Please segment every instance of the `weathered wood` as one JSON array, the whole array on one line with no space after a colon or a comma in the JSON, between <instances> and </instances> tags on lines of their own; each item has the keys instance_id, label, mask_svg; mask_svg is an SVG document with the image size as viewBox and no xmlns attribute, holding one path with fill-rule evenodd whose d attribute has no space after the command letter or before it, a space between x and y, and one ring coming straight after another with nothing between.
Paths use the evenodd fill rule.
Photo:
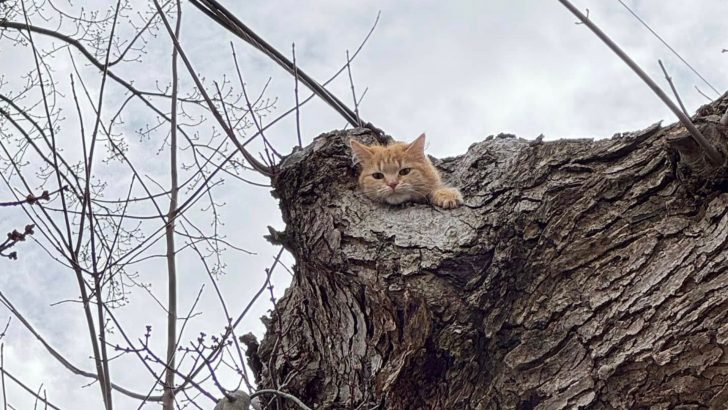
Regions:
<instances>
[{"instance_id":1,"label":"weathered wood","mask_svg":"<svg viewBox=\"0 0 728 410\"><path fill-rule=\"evenodd\" d=\"M446 211L422 203L398 208L373 203L356 191L356 177L346 139L352 135L367 140L370 131L362 129L324 134L307 147L295 151L282 162L273 181L287 228L273 238L286 246L297 259L294 281L278 304L278 314L267 321L268 333L257 352L261 364L261 388L280 388L295 395L312 408L357 409L447 409L674 408L720 408L728 402L728 183L726 169L706 168L699 152L684 142L686 131L680 125L658 126L601 140L565 140L535 143L503 134L472 145L463 156L434 161L445 181L461 188L467 207ZM720 101L701 109L697 123L724 154L728 151L728 128L718 122L728 103Z\"/></svg>"}]
</instances>

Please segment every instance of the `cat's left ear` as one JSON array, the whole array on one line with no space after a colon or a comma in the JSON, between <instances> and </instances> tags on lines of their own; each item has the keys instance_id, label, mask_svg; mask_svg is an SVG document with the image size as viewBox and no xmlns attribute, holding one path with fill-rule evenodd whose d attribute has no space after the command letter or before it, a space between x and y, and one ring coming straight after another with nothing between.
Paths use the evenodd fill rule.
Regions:
<instances>
[{"instance_id":1,"label":"cat's left ear","mask_svg":"<svg viewBox=\"0 0 728 410\"><path fill-rule=\"evenodd\" d=\"M407 146L406 152L418 155L425 156L424 152L426 139L425 133L423 133Z\"/></svg>"},{"instance_id":2,"label":"cat's left ear","mask_svg":"<svg viewBox=\"0 0 728 410\"><path fill-rule=\"evenodd\" d=\"M372 153L370 149L365 145L360 143L354 139L350 139L349 141L352 152L354 158L354 162L367 162L372 158Z\"/></svg>"}]
</instances>

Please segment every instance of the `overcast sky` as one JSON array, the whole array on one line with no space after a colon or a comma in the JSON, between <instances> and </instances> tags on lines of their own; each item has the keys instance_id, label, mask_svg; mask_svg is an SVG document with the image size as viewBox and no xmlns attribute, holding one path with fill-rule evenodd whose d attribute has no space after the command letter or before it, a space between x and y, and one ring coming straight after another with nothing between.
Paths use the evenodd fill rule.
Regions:
<instances>
[{"instance_id":1,"label":"overcast sky","mask_svg":"<svg viewBox=\"0 0 728 410\"><path fill-rule=\"evenodd\" d=\"M289 0L285 1L223 1L240 19L287 55L295 41L299 65L320 82L328 78L345 62L345 50L355 50L381 10L379 26L351 68L358 95L368 89L360 108L361 115L398 139L411 139L426 131L429 153L438 157L463 154L469 145L500 131L531 139L543 133L547 139L583 137L606 138L616 133L640 129L660 120L670 123L676 120L640 80L556 0L426 1L384 1ZM82 369L93 369L80 306L76 303L50 304L78 298L74 277L31 242L19 246L20 261L0 260L0 288L51 342ZM276 250L261 238L269 224L283 230L277 203L269 194L269 189L231 183L218 193L225 225L219 235L256 255L229 250L224 257L228 271L218 282L230 308L237 313L259 286ZM715 0L624 1L722 93L728 85L728 55L720 52L728 46L728 2ZM228 42L233 40L251 93L259 92L269 77L273 79L266 95L277 100L275 115L293 104L293 79L263 56L206 19L190 4L183 1L182 42L196 69L209 81L234 77ZM664 87L665 83L656 60L663 59L674 80L690 113L709 101L695 90L695 85L712 98L719 96L680 61L615 0L582 0L573 2L596 22ZM5 339L5 366L35 389L43 382L50 400L62 408L100 408L98 387L60 367L16 320L12 321ZM183 340L194 340L200 330L215 335L225 325L211 285L192 254L180 254L180 312L188 312L202 284L206 286L196 311L204 313L190 321ZM134 338L142 337L146 323L154 327L152 343L162 351L164 314L143 290L136 288L118 315ZM170 43L164 32L150 40L144 62L122 68L142 87L168 83ZM161 142L133 137L133 130L143 124L142 107L131 107L126 126L131 151L146 164L145 174L164 175L164 160L157 155ZM317 134L344 127L345 121L322 103L313 102L302 109L303 143L309 143ZM27 71L28 51L0 40L0 71L7 83L0 92L7 95ZM141 392L150 384L142 367L125 364L125 358L112 362L113 381ZM165 271L154 262L138 266L139 282L150 283L159 299L165 300ZM292 116L268 133L268 137L282 153L290 152L296 138ZM258 319L270 307L267 296L257 303L238 333L253 332L262 338L263 328ZM0 215L0 230L7 231L27 223L27 218L16 208ZM10 401L19 409L33 405L29 396L8 383ZM344 101L351 102L351 89L344 75L329 88ZM273 276L279 298L291 276L280 268ZM111 167L98 171L112 184L130 179ZM53 67L57 79L67 79L71 69L67 61L58 60ZM115 393L117 409L136 408L138 404ZM122 100L121 88L108 88L109 105ZM68 124L58 135L73 140L74 125ZM11 199L6 186L0 187L0 201ZM222 382L230 389L238 382L230 376ZM205 212L197 208L195 216L204 221ZM11 314L0 308L0 322Z\"/></svg>"}]
</instances>

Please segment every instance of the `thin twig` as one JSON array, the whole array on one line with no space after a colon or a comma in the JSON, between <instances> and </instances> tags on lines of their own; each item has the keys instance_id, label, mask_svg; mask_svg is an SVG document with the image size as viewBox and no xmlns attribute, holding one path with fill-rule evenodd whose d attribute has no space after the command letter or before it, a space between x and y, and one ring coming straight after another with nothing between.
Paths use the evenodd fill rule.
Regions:
<instances>
[{"instance_id":1,"label":"thin twig","mask_svg":"<svg viewBox=\"0 0 728 410\"><path fill-rule=\"evenodd\" d=\"M279 383L277 371L274 365L275 359L276 361L278 349L283 338L284 337L281 322L280 313L277 307L276 300L273 291L273 287L272 283L269 283L268 288L270 295L270 301L273 307L272 316L275 316L276 330L275 328L276 338L272 351L271 350L268 366L271 382L272 380L274 390L280 390L281 387ZM276 408L280 408L281 405L279 396L276 396ZM284 351L284 362L288 362Z\"/></svg>"},{"instance_id":2,"label":"thin twig","mask_svg":"<svg viewBox=\"0 0 728 410\"><path fill-rule=\"evenodd\" d=\"M50 200L50 195L60 192L64 191L68 186L64 186L59 189L52 192L45 190L38 197L33 194L28 194L26 198L16 201L0 202L0 207L18 206L24 204L35 205L39 200L43 200L47 201Z\"/></svg>"},{"instance_id":3,"label":"thin twig","mask_svg":"<svg viewBox=\"0 0 728 410\"><path fill-rule=\"evenodd\" d=\"M193 241L192 248L198 255L202 264L203 264L217 296L227 321L227 326L231 328L232 322L232 318L230 314L226 303L218 285L202 253ZM245 362L239 340L238 340L233 329L231 338L240 361L240 372L249 392L253 391L253 387L250 383ZM187 232L187 228L182 224L183 229Z\"/></svg>"},{"instance_id":4,"label":"thin twig","mask_svg":"<svg viewBox=\"0 0 728 410\"><path fill-rule=\"evenodd\" d=\"M53 165L59 190L63 185L61 182L60 168L58 166L58 150L57 152L55 133L51 118L50 109L47 99L44 82L42 78L40 66L39 55L40 54L35 45L31 31L28 28L28 40L31 46L33 54L35 66L38 74L39 82L39 87L41 92L45 115L52 143L53 159ZM64 219L66 231L66 246L70 251L72 244L72 236L69 218L65 215ZM25 6L25 2L21 0L21 4L26 27L30 27L30 20ZM64 211L67 210L65 196L61 194L60 198ZM96 336L92 335L92 339ZM59 228L59 235L61 233Z\"/></svg>"},{"instance_id":5,"label":"thin twig","mask_svg":"<svg viewBox=\"0 0 728 410\"><path fill-rule=\"evenodd\" d=\"M133 95L162 118L169 122L169 119L165 112L158 108L151 101L148 97L169 97L162 93L155 93L143 91L138 89L118 75L108 69L109 67L97 60L92 53L83 46L81 42L66 35L61 34L55 31L40 27L34 26L28 23L20 23L0 19L0 27L7 28L11 28L20 31L27 31L29 37L32 33L36 33L51 37L60 40L79 51L88 61L98 69L102 71L106 71L108 76L128 90Z\"/></svg>"},{"instance_id":6,"label":"thin twig","mask_svg":"<svg viewBox=\"0 0 728 410\"><path fill-rule=\"evenodd\" d=\"M214 384L223 395L229 400L233 400L233 396L222 386L218 378L215 370L210 363L204 356L204 352L200 350L199 346L192 345L193 347L204 364L207 366ZM200 341L200 345L202 344Z\"/></svg>"},{"instance_id":7,"label":"thin twig","mask_svg":"<svg viewBox=\"0 0 728 410\"><path fill-rule=\"evenodd\" d=\"M679 104L684 114L689 117L689 115L675 87L671 77L668 74L661 60L658 59L658 62L665 76L665 77L669 84L677 101Z\"/></svg>"},{"instance_id":8,"label":"thin twig","mask_svg":"<svg viewBox=\"0 0 728 410\"><path fill-rule=\"evenodd\" d=\"M588 20L590 13L590 12L589 8L584 9L586 10L586 17ZM580 25L584 24L580 21L578 21L573 23L576 25Z\"/></svg>"},{"instance_id":9,"label":"thin twig","mask_svg":"<svg viewBox=\"0 0 728 410\"><path fill-rule=\"evenodd\" d=\"M3 406L4 410L7 410L8 406L7 401L7 397L5 381L5 372L0 372L0 378L2 385L3 402ZM0 368L4 368L4 342L0 347Z\"/></svg>"},{"instance_id":10,"label":"thin twig","mask_svg":"<svg viewBox=\"0 0 728 410\"><path fill-rule=\"evenodd\" d=\"M357 105L361 105L361 103L366 95L368 91L368 87L367 86L359 97L357 103ZM349 124L347 123L343 125L343 129L345 130L348 128Z\"/></svg>"},{"instance_id":11,"label":"thin twig","mask_svg":"<svg viewBox=\"0 0 728 410\"><path fill-rule=\"evenodd\" d=\"M60 408L54 405L47 400L39 396L34 390L30 388L10 373L3 367L0 367L0 371L3 375L7 375L9 379L16 383L22 388L32 395L37 399L41 400L43 402L49 407L55 410L61 410Z\"/></svg>"},{"instance_id":12,"label":"thin twig","mask_svg":"<svg viewBox=\"0 0 728 410\"><path fill-rule=\"evenodd\" d=\"M677 107L657 84L614 42L600 29L574 6L567 0L557 0L563 5L573 14L577 17L615 53L640 77L680 120L687 129L695 141L703 150L709 162L717 166L724 163L724 158L713 145L709 143L688 117Z\"/></svg>"},{"instance_id":13,"label":"thin twig","mask_svg":"<svg viewBox=\"0 0 728 410\"><path fill-rule=\"evenodd\" d=\"M16 230L11 231L7 234L7 238L2 242L0 242L0 256L13 260L17 260L17 252L14 251L7 254L4 253L9 249L13 247L19 242L25 241L27 237L34 234L35 225L31 224L25 226L23 232ZM4 337L4 331L2 335Z\"/></svg>"},{"instance_id":14,"label":"thin twig","mask_svg":"<svg viewBox=\"0 0 728 410\"><path fill-rule=\"evenodd\" d=\"M702 95L704 97L710 102L714 101L713 100L713 99L705 94L698 86L694 86L694 87L698 93Z\"/></svg>"},{"instance_id":15,"label":"thin twig","mask_svg":"<svg viewBox=\"0 0 728 410\"><path fill-rule=\"evenodd\" d=\"M294 69L294 91L295 97L296 119L296 125L298 145L300 147L302 147L302 140L300 126L300 110L298 86L299 81L295 50L295 43L292 43L292 54Z\"/></svg>"},{"instance_id":16,"label":"thin twig","mask_svg":"<svg viewBox=\"0 0 728 410\"><path fill-rule=\"evenodd\" d=\"M34 401L34 410L37 410L38 400L43 398L40 396L42 389L43 391L43 383L41 383L38 388L37 392L36 393L36 397Z\"/></svg>"},{"instance_id":17,"label":"thin twig","mask_svg":"<svg viewBox=\"0 0 728 410\"><path fill-rule=\"evenodd\" d=\"M357 122L357 127L361 127L361 121L358 108L358 101L356 95L355 86L354 84L350 66L350 62L351 62L348 49L346 51L346 59L347 63L346 64L348 75L350 85L354 104L354 108L356 116Z\"/></svg>"}]
</instances>

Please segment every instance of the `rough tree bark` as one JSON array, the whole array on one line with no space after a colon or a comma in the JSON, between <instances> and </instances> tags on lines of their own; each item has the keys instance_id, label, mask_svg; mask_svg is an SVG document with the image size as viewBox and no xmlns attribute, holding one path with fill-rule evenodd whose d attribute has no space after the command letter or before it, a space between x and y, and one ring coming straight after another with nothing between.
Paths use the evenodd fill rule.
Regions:
<instances>
[{"instance_id":1,"label":"rough tree bark","mask_svg":"<svg viewBox=\"0 0 728 410\"><path fill-rule=\"evenodd\" d=\"M472 145L465 155L434 161L446 181L462 188L467 206L447 212L422 203L398 208L371 203L356 190L356 170L351 164L347 137L372 140L367 129L327 133L282 160L273 181L286 225L285 232L272 234L270 239L285 246L297 259L293 283L277 305L278 313L267 321L268 334L251 358L257 365L261 387L289 391L313 408L340 409L464 409L657 408L722 408L728 401L728 172L707 163L681 125L655 126L601 140L528 141L503 134ZM728 151L728 127L718 122L728 105L727 96L701 109L693 120L724 156Z\"/></svg>"}]
</instances>

